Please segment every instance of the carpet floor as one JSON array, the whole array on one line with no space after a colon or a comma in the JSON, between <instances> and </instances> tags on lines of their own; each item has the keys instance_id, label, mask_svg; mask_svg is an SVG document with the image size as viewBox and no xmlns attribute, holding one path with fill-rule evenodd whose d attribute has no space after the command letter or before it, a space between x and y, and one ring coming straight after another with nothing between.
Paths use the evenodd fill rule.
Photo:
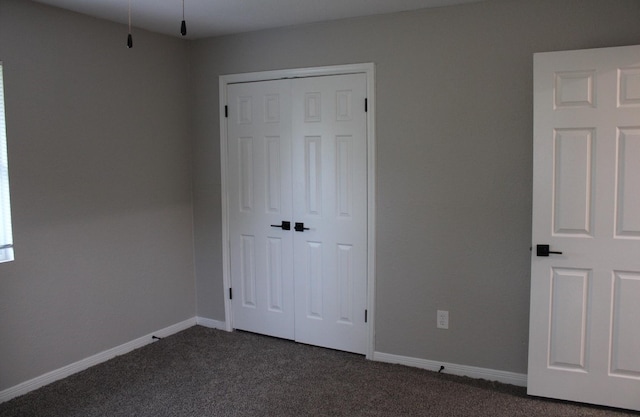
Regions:
<instances>
[{"instance_id":1,"label":"carpet floor","mask_svg":"<svg viewBox=\"0 0 640 417\"><path fill-rule=\"evenodd\" d=\"M301 416L470 416L515 417L520 416L605 417L640 416L640 413L530 397L524 388L482 380L460 377L398 365L368 361L361 356L243 332L227 332L195 326L184 331L103 363L0 405L0 417L35 416Z\"/></svg>"}]
</instances>

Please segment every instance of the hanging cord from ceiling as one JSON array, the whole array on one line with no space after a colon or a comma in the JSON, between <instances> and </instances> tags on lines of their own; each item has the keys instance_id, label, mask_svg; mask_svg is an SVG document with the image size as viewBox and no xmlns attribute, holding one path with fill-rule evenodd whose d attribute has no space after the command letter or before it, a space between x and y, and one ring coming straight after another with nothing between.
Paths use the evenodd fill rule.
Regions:
<instances>
[{"instance_id":1,"label":"hanging cord from ceiling","mask_svg":"<svg viewBox=\"0 0 640 417\"><path fill-rule=\"evenodd\" d=\"M129 0L128 5L128 29L127 44L127 48L132 48L133 46L132 34L131 15L131 8L132 0ZM185 16L185 0L182 0L182 19L180 31L182 36L186 36L187 32Z\"/></svg>"},{"instance_id":2,"label":"hanging cord from ceiling","mask_svg":"<svg viewBox=\"0 0 640 417\"><path fill-rule=\"evenodd\" d=\"M132 48L133 46L132 36L131 29L131 0L129 0L128 17L128 29L127 44L127 48Z\"/></svg>"},{"instance_id":3,"label":"hanging cord from ceiling","mask_svg":"<svg viewBox=\"0 0 640 417\"><path fill-rule=\"evenodd\" d=\"M185 0L182 0L182 13L181 32L182 36L186 36L187 32L185 17Z\"/></svg>"}]
</instances>

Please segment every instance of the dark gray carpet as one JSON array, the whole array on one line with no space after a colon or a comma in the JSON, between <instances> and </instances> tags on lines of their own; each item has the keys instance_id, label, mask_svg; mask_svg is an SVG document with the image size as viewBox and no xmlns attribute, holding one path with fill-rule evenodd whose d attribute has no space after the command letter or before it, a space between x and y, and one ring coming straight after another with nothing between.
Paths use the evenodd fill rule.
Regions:
<instances>
[{"instance_id":1,"label":"dark gray carpet","mask_svg":"<svg viewBox=\"0 0 640 417\"><path fill-rule=\"evenodd\" d=\"M369 361L360 356L242 332L229 333L196 326L0 405L0 417L19 416L349 416L561 416L636 416L640 414L591 406L527 397L524 388L426 371L420 369Z\"/></svg>"}]
</instances>

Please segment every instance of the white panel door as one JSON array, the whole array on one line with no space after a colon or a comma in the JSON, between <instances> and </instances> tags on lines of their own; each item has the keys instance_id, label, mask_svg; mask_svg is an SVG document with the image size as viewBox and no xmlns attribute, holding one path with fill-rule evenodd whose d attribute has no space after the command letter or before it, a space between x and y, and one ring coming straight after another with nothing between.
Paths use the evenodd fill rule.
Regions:
<instances>
[{"instance_id":1,"label":"white panel door","mask_svg":"<svg viewBox=\"0 0 640 417\"><path fill-rule=\"evenodd\" d=\"M536 54L534 58L534 135L533 236L528 385L528 394L617 407L640 410L640 46ZM550 256L538 256L537 245L550 245Z\"/></svg>"},{"instance_id":2,"label":"white panel door","mask_svg":"<svg viewBox=\"0 0 640 417\"><path fill-rule=\"evenodd\" d=\"M291 84L286 79L253 83L231 84L227 88L228 106L228 204L231 276L233 294L232 311L234 328L290 339L294 339L294 292L292 259L293 255L293 233L277 226L292 219L291 168Z\"/></svg>"},{"instance_id":3,"label":"white panel door","mask_svg":"<svg viewBox=\"0 0 640 417\"><path fill-rule=\"evenodd\" d=\"M365 102L366 92L366 73L232 84L227 87L228 117L227 121L229 244L233 324L234 328L290 339L305 343L364 354L367 349L366 301L367 297L367 159ZM290 229L282 228L283 222L290 222Z\"/></svg>"},{"instance_id":4,"label":"white panel door","mask_svg":"<svg viewBox=\"0 0 640 417\"><path fill-rule=\"evenodd\" d=\"M295 256L294 263L296 306L295 328L296 340L305 343L364 354L367 346L367 326L365 320L367 286L367 210L366 115L365 111L366 81L365 73L294 80L293 95L293 147L294 217L296 223L303 223L303 231L295 231Z\"/></svg>"}]
</instances>

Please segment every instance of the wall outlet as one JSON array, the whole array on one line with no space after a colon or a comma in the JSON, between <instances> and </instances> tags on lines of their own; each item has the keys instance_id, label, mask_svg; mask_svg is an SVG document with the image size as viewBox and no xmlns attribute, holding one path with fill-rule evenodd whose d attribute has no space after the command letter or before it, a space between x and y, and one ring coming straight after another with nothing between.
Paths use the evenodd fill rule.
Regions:
<instances>
[{"instance_id":1,"label":"wall outlet","mask_svg":"<svg viewBox=\"0 0 640 417\"><path fill-rule=\"evenodd\" d=\"M448 329L449 327L449 312L444 310L437 310L437 328L444 329Z\"/></svg>"}]
</instances>

